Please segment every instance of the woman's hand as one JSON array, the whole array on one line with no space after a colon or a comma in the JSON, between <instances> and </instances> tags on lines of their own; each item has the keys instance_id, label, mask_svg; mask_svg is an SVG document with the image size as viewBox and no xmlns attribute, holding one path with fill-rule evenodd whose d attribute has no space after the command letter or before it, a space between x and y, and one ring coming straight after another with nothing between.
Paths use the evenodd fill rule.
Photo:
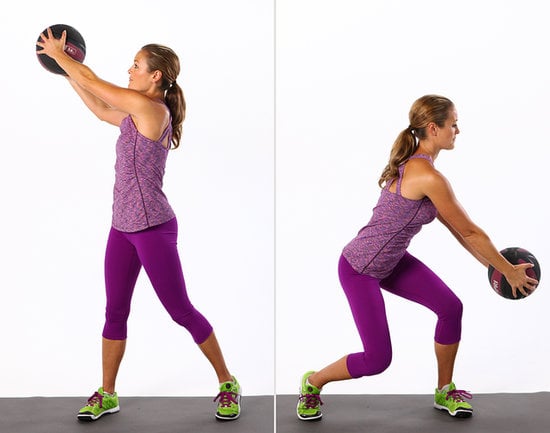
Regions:
<instances>
[{"instance_id":1,"label":"woman's hand","mask_svg":"<svg viewBox=\"0 0 550 433\"><path fill-rule=\"evenodd\" d=\"M47 55L52 58L55 59L59 58L60 55L65 55L65 50L66 35L67 37L66 31L63 31L60 39L56 39L53 34L50 28L47 28L46 32L40 35L40 40L36 42L36 45L42 48L42 50L37 50L37 54L42 55Z\"/></svg>"},{"instance_id":2,"label":"woman's hand","mask_svg":"<svg viewBox=\"0 0 550 433\"><path fill-rule=\"evenodd\" d=\"M538 284L537 280L528 276L526 273L527 269L532 268L534 265L530 263L523 263L516 265L512 265L511 269L508 273L504 275L506 279L510 285L512 289L512 294L514 298L517 298L517 294L518 290L522 295L527 296L533 291L534 291Z\"/></svg>"}]
</instances>

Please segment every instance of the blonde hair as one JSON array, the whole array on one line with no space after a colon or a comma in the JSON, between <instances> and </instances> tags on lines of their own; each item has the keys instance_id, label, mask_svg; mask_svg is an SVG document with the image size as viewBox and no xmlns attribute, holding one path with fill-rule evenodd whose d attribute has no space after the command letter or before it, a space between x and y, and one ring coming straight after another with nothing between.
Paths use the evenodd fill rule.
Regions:
<instances>
[{"instance_id":1,"label":"blonde hair","mask_svg":"<svg viewBox=\"0 0 550 433\"><path fill-rule=\"evenodd\" d=\"M445 97L437 95L425 95L415 101L411 107L409 114L409 126L400 133L394 143L391 149L389 161L382 173L378 182L380 188L389 181L398 177L399 173L399 166L412 156L416 150L417 146L417 139L421 140L426 138L426 128L429 123L434 123L441 128L444 125L454 107L453 101Z\"/></svg>"}]
</instances>

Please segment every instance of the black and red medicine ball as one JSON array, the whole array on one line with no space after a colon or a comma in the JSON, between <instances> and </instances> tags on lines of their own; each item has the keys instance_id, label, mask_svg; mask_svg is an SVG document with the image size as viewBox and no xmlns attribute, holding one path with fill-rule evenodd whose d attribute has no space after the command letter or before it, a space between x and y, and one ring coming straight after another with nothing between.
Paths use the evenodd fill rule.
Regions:
<instances>
[{"instance_id":1,"label":"black and red medicine ball","mask_svg":"<svg viewBox=\"0 0 550 433\"><path fill-rule=\"evenodd\" d=\"M541 272L539 262L533 254L524 248L514 247L510 247L501 251L501 253L509 262L513 264L531 263L535 266L526 270L526 274L530 277L540 281ZM488 269L488 276L491 286L496 293L505 298L509 299L521 299L526 297L518 290L516 298L513 298L512 289L505 277L498 271L494 267L490 265ZM533 292L526 291L529 295Z\"/></svg>"},{"instance_id":2,"label":"black and red medicine ball","mask_svg":"<svg viewBox=\"0 0 550 433\"><path fill-rule=\"evenodd\" d=\"M64 29L67 33L65 51L71 58L81 63L83 62L86 54L86 47L84 39L80 33L73 27L65 24L58 24L50 26L53 35L56 39L60 38ZM43 54L38 53L43 49L37 45L36 47L38 60L43 67L50 72L61 75L67 75L63 69L59 66L55 60L48 56ZM44 29L43 33L47 35L47 29ZM39 34L37 41L41 41L41 37Z\"/></svg>"}]
</instances>

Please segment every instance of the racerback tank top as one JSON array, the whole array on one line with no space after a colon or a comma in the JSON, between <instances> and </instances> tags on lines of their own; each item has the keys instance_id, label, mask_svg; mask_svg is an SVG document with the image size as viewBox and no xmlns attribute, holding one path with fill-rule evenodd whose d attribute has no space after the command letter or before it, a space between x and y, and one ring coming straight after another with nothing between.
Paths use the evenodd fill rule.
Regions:
<instances>
[{"instance_id":1,"label":"racerback tank top","mask_svg":"<svg viewBox=\"0 0 550 433\"><path fill-rule=\"evenodd\" d=\"M420 231L423 225L431 222L437 216L437 210L428 197L417 200L407 199L401 195L401 185L405 164L404 162L399 168L399 175L397 179L396 192L392 193L389 189L393 182L388 182L382 190L377 204L373 210L372 216L367 225L360 230L356 237L343 248L343 255L356 272L380 279L388 277L406 251L412 238ZM431 157L427 155L420 154L409 157L409 159L422 158L433 164Z\"/></svg>"},{"instance_id":2,"label":"racerback tank top","mask_svg":"<svg viewBox=\"0 0 550 433\"><path fill-rule=\"evenodd\" d=\"M166 162L169 149L163 145L167 136L170 143L172 128L170 123L158 141L152 140L139 133L131 117L127 116L121 123L120 128L121 132L116 145L115 181L113 196L113 205L112 226L119 231L128 232L135 232L164 223L172 219L175 215L162 189Z\"/></svg>"}]
</instances>

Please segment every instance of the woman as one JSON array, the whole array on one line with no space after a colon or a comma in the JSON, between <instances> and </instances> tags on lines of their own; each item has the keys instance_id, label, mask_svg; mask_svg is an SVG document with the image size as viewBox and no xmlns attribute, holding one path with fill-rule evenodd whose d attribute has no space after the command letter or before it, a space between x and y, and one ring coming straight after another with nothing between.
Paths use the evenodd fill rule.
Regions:
<instances>
[{"instance_id":1,"label":"woman","mask_svg":"<svg viewBox=\"0 0 550 433\"><path fill-rule=\"evenodd\" d=\"M339 263L339 276L363 344L364 352L350 354L317 372L309 371L303 375L297 409L297 416L304 421L322 418L320 391L329 382L380 374L391 364L392 350L383 297L380 288L423 305L435 312L438 318L435 333L435 350L438 366L438 385L435 391L434 407L457 417L470 417L473 412L472 406L464 400L472 395L456 389L452 379L453 369L461 335L462 303L440 278L406 250L412 238L423 226L437 217L467 250L485 266L492 265L504 275L510 284L515 297L518 290L523 294L535 288L538 282L525 274L531 264L512 265L500 254L484 231L472 222L455 197L448 181L433 165L440 151L453 149L456 136L459 132L454 104L447 98L436 95L426 95L414 102L409 113L410 125L399 134L392 148L389 161L380 178L381 195L369 222L343 250Z\"/></svg>"},{"instance_id":2,"label":"woman","mask_svg":"<svg viewBox=\"0 0 550 433\"><path fill-rule=\"evenodd\" d=\"M177 220L162 190L162 184L167 154L171 147L177 148L180 142L185 111L185 102L182 90L176 82L180 69L178 57L170 48L155 44L146 45L138 52L130 69L128 88L118 87L97 77L91 69L68 56L65 52L66 32L58 39L53 37L51 29L47 29L37 44L42 50L36 52L53 58L67 74L68 81L87 107L100 119L120 128L121 132L116 145L116 159L112 227L108 239L105 261L105 272L107 303L102 345L103 384L78 413L78 420L96 420L105 414L119 412L119 405L115 384L118 369L124 353L127 335L126 328L132 294L140 270L143 266L160 300L175 322L186 328L214 368L220 384L216 417L223 420L236 419L240 413L240 386L234 376L230 374L210 323L193 307L188 298L177 249Z\"/></svg>"}]
</instances>

